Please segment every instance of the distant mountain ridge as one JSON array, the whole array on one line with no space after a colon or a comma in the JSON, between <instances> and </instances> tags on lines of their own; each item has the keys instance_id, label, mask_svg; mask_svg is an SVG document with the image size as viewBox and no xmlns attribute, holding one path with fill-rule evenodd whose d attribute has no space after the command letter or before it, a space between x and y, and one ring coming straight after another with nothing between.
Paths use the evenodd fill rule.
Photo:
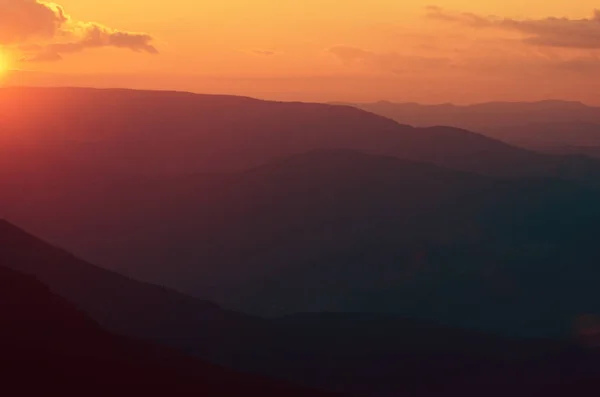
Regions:
<instances>
[{"instance_id":1,"label":"distant mountain ridge","mask_svg":"<svg viewBox=\"0 0 600 397\"><path fill-rule=\"evenodd\" d=\"M353 107L308 103L272 102L242 97L192 94L188 93L70 88L0 88L0 105L9 110L0 115L1 134L0 167L29 173L48 168L68 169L73 168L89 172L153 174L186 174L198 172L218 172L241 171L299 154L321 149L346 149L428 163L461 170L504 177L558 176L563 168L570 170L562 176L596 184L600 173L600 162L542 155L516 148L478 134L454 128L413 128Z\"/></svg>"},{"instance_id":2,"label":"distant mountain ridge","mask_svg":"<svg viewBox=\"0 0 600 397\"><path fill-rule=\"evenodd\" d=\"M359 103L337 102L331 103L337 105L352 106L379 114L385 113L385 117L397 120L405 117L404 123L420 127L434 126L438 125L455 126L478 131L492 125L505 127L535 123L569 123L573 122L590 123L600 123L600 108L574 101L550 100L535 102L490 102L467 105L442 104L436 105L428 105L416 103L400 103L385 101L366 103Z\"/></svg>"},{"instance_id":3,"label":"distant mountain ridge","mask_svg":"<svg viewBox=\"0 0 600 397\"><path fill-rule=\"evenodd\" d=\"M413 103L396 103L384 101L371 103L347 104L394 120L406 124L422 127L444 125L476 131L492 138L504 141L514 145L550 153L560 153L560 147L571 147L571 151L565 151L561 153L571 153L592 154L595 158L597 153L585 151L586 146L600 146L600 108L586 105L582 103L556 100L527 103L494 102L462 106L449 104L439 105L424 105ZM573 150L579 146L582 150Z\"/></svg>"}]
</instances>

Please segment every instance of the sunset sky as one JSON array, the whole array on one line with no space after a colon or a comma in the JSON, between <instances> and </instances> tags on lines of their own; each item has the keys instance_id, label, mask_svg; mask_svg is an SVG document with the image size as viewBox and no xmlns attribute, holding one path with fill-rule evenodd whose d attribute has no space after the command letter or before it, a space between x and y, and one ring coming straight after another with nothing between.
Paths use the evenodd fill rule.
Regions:
<instances>
[{"instance_id":1,"label":"sunset sky","mask_svg":"<svg viewBox=\"0 0 600 397\"><path fill-rule=\"evenodd\" d=\"M600 105L600 11L594 11L600 4L591 0L547 0L543 1L497 0L478 2L463 0L223 0L213 1L191 0L56 0L57 4L31 0L0 0L0 68L8 66L12 71L4 74L4 85L75 85L187 90L198 92L236 94L283 100L346 101L368 101L379 100L466 103L497 100L571 99Z\"/></svg>"}]
</instances>

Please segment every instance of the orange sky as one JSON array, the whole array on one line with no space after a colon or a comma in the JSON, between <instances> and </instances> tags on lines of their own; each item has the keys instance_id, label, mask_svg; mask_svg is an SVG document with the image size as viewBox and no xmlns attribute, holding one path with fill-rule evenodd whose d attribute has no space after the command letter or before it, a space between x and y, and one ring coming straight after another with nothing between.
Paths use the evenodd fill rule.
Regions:
<instances>
[{"instance_id":1,"label":"orange sky","mask_svg":"<svg viewBox=\"0 0 600 397\"><path fill-rule=\"evenodd\" d=\"M595 0L548 0L542 1L492 0L476 4L469 0L297 0L210 0L173 0L166 2L146 0L56 0L59 6L46 4L44 10L54 10L61 19L48 26L47 14L23 10L36 0L0 0L0 44L11 59L12 68L22 70L5 76L5 84L50 85L79 85L190 90L200 92L229 93L288 100L340 100L367 101L383 99L402 101L466 103L493 100L532 100L550 98L574 99L600 104L600 14L594 17ZM2 15L12 16L4 22Z\"/></svg>"}]
</instances>

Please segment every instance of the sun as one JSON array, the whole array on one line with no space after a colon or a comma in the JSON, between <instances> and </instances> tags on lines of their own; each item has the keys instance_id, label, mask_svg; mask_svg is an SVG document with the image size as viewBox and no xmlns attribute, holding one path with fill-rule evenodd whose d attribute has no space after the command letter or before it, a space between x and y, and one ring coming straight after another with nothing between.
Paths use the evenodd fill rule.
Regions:
<instances>
[{"instance_id":1,"label":"sun","mask_svg":"<svg viewBox=\"0 0 600 397\"><path fill-rule=\"evenodd\" d=\"M0 49L0 76L1 76L5 74L9 71L10 65L10 61L8 56L5 52Z\"/></svg>"}]
</instances>

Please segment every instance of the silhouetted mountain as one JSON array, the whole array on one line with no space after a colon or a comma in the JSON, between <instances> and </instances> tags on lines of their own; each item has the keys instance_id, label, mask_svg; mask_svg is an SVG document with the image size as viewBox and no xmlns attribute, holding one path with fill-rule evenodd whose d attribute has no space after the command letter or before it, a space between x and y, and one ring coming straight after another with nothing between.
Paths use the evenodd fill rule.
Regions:
<instances>
[{"instance_id":1,"label":"silhouetted mountain","mask_svg":"<svg viewBox=\"0 0 600 397\"><path fill-rule=\"evenodd\" d=\"M502 176L562 176L597 184L600 179L600 162L541 155L507 145L481 135L453 128L413 128L353 107L319 104L272 102L240 97L200 95L186 93L145 91L41 88L6 88L0 90L0 106L9 110L0 117L1 137L0 168L13 170L11 175L28 174L31 179L42 169L67 170L74 167L81 173L99 172L157 174L240 171L315 149L349 149L431 163L467 171Z\"/></svg>"},{"instance_id":2,"label":"silhouetted mountain","mask_svg":"<svg viewBox=\"0 0 600 397\"><path fill-rule=\"evenodd\" d=\"M46 223L46 230L63 228L61 238L80 255L149 280L173 286L199 296L207 296L227 306L261 314L281 314L299 311L333 311L386 312L512 335L568 336L577 315L600 312L595 290L600 277L596 264L600 258L600 248L594 242L594 231L600 224L599 193L569 182L549 179L501 180L401 160L338 150L305 154L239 174L193 176L125 184L118 181L91 187L99 194L93 201L77 194L77 185L63 191L68 208L58 199L12 212L12 219L27 220L24 224ZM48 194L40 189L38 198Z\"/></svg>"},{"instance_id":3,"label":"silhouetted mountain","mask_svg":"<svg viewBox=\"0 0 600 397\"><path fill-rule=\"evenodd\" d=\"M371 103L343 104L357 107L403 123L420 127L426 127L440 125L453 126L480 132L496 127L508 127L532 124L600 123L600 108L587 106L579 102L557 101L525 102L494 102L462 106L449 104L437 105L423 105L415 103L396 103L384 101Z\"/></svg>"},{"instance_id":4,"label":"silhouetted mountain","mask_svg":"<svg viewBox=\"0 0 600 397\"><path fill-rule=\"evenodd\" d=\"M324 379L323 374L333 375L333 383L338 389L369 395L392 396L396 395L435 396L451 390L465 396L537 395L561 395L565 393L579 394L596 383L595 376L600 368L593 352L587 352L566 344L538 341L504 340L475 333L443 328L390 316L351 313L345 314L324 313L297 315L282 319L287 349L280 345L277 357L293 357L293 360L280 360L278 366L283 371L293 367L292 373L302 373L306 379ZM324 371L323 367L332 368L334 372ZM317 367L310 364L319 361Z\"/></svg>"},{"instance_id":5,"label":"silhouetted mountain","mask_svg":"<svg viewBox=\"0 0 600 397\"><path fill-rule=\"evenodd\" d=\"M254 393L270 396L318 396L327 394L290 387L276 382L238 373L201 362L165 348L108 333L65 300L51 293L47 288L32 277L23 275L0 266L0 316L2 320L0 331L0 370L2 374L2 387L5 392L22 394L83 395L91 396L124 395L154 393L164 393L170 395L242 396Z\"/></svg>"},{"instance_id":6,"label":"silhouetted mountain","mask_svg":"<svg viewBox=\"0 0 600 397\"><path fill-rule=\"evenodd\" d=\"M446 322L509 332L564 334L576 315L599 312L592 288L598 277L593 263L599 256L591 237L597 225L596 192L570 184L569 180L597 186L600 180L600 162L582 157L547 156L527 151L463 130L445 127L416 129L348 106L269 102L245 98L178 93L116 90L18 88L0 90L0 102L8 111L2 114L0 214L81 257L130 275L211 297L229 305L263 313L281 313L310 310L392 311ZM504 182L426 165L413 165L397 158L421 161L479 174L532 178L525 181ZM337 151L311 155L298 154L322 148L349 149L395 157L386 159ZM549 310L557 287L569 297ZM208 170L242 170L239 174L209 175ZM563 104L549 102L540 105L547 114ZM212 315L228 317L227 313L215 307ZM86 303L93 309L96 293ZM190 312L203 303L193 301ZM156 334L167 333L156 324ZM549 276L537 277L542 268ZM74 289L73 296L87 292ZM557 176L566 181L544 179ZM198 319L191 330L203 324Z\"/></svg>"},{"instance_id":7,"label":"silhouetted mountain","mask_svg":"<svg viewBox=\"0 0 600 397\"><path fill-rule=\"evenodd\" d=\"M562 155L582 155L595 158L600 158L600 146L583 146L561 145L548 145L544 146L538 146L535 150Z\"/></svg>"},{"instance_id":8,"label":"silhouetted mountain","mask_svg":"<svg viewBox=\"0 0 600 397\"><path fill-rule=\"evenodd\" d=\"M443 125L476 131L485 135L517 146L549 153L568 154L591 154L584 149L590 146L600 146L600 108L587 106L577 102L555 101L546 101L530 103L489 103L466 106L444 105L422 105L410 103L394 103L381 101L376 103L356 104L354 106L397 121L401 123L422 127ZM552 150L561 147L570 147L570 150Z\"/></svg>"},{"instance_id":9,"label":"silhouetted mountain","mask_svg":"<svg viewBox=\"0 0 600 397\"><path fill-rule=\"evenodd\" d=\"M535 149L541 149L564 146L582 147L583 148L587 147L600 146L600 123L585 123L581 122L561 123L533 123L521 125L515 125L508 127L498 127L490 126L483 132L488 135L519 146Z\"/></svg>"},{"instance_id":10,"label":"silhouetted mountain","mask_svg":"<svg viewBox=\"0 0 600 397\"><path fill-rule=\"evenodd\" d=\"M215 263L224 275L234 275L212 293L223 304L258 312L273 314L300 311L328 311L394 312L462 326L509 333L553 336L569 332L575 317L581 314L600 312L600 301L596 298L595 287L600 275L596 268L600 253L593 241L593 232L600 223L600 212L597 207L598 193L566 182L548 180L498 181L423 165L409 164L397 160L344 152L323 152L302 156L245 174L231 192L219 198L211 217L194 217L198 226L169 224L166 230L181 236L169 248L193 258L191 246L203 254L196 263ZM176 283L198 293L207 290L198 281L209 277L204 269L198 270L191 262L177 273L187 275ZM205 240L201 229L211 224L209 238ZM195 236L193 244L185 244L185 235Z\"/></svg>"},{"instance_id":11,"label":"silhouetted mountain","mask_svg":"<svg viewBox=\"0 0 600 397\"><path fill-rule=\"evenodd\" d=\"M200 330L199 337L181 337L169 341L172 345L228 366L316 387L366 396L434 396L450 388L466 396L479 396L483 392L493 396L542 394L551 396L578 395L590 387L597 387L599 367L596 354L563 342L511 340L437 326L393 316L352 313L296 314L285 318L252 322L208 336ZM3 321L0 337L4 388L18 382L22 391L82 393L89 395L119 394L122 387L137 386L137 392L160 391L174 395L198 391L203 394L238 395L242 392L286 396L319 395L215 367L192 360L164 348L107 333L97 324L31 277L0 267L0 311ZM10 260L27 258L30 268L39 272L45 262L52 271L61 273L63 264L71 273L71 282L90 287L90 274L83 262L73 263L69 258L7 223L3 223L0 243L2 265L10 264ZM128 306L127 299L135 299L140 289L130 280L131 296L120 302L105 303L129 307L131 324L139 321L135 307ZM577 324L582 335L588 335L596 323L590 317ZM102 288L110 290L110 277L98 277L96 293ZM181 298L183 310L172 309L183 317L189 315ZM166 314L158 310L146 314L158 318ZM18 254L20 250L33 248L36 254ZM99 293L99 300L108 298Z\"/></svg>"},{"instance_id":12,"label":"silhouetted mountain","mask_svg":"<svg viewBox=\"0 0 600 397\"><path fill-rule=\"evenodd\" d=\"M4 221L0 220L0 264L24 273L33 275L52 289L56 293L77 304L77 306L89 314L98 322L112 331L133 336L153 338L165 338L196 337L222 332L227 328L234 329L243 323L246 328L252 324L251 318L225 310L212 303L195 299L165 288L139 282L82 261L62 250L51 246L35 238Z\"/></svg>"},{"instance_id":13,"label":"silhouetted mountain","mask_svg":"<svg viewBox=\"0 0 600 397\"><path fill-rule=\"evenodd\" d=\"M600 158L600 123L591 123L573 122L571 123L543 123L529 124L520 126L502 127L490 127L484 132L488 135L512 144L522 147L541 152L562 155L583 155L594 158Z\"/></svg>"}]
</instances>

